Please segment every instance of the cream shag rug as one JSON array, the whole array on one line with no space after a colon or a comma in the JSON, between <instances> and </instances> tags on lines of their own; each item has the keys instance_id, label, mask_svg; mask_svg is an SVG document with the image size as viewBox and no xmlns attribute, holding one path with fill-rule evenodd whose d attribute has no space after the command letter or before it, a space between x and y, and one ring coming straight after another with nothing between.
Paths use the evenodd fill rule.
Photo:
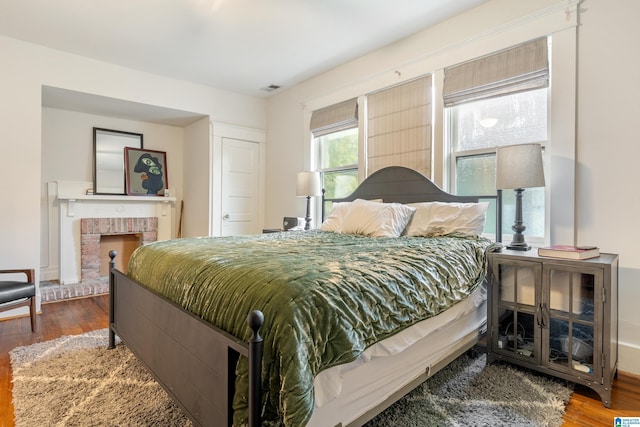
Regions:
<instances>
[{"instance_id":1,"label":"cream shag rug","mask_svg":"<svg viewBox=\"0 0 640 427\"><path fill-rule=\"evenodd\" d=\"M14 349L10 354L13 373L13 401L17 426L191 426L187 418L124 345L120 344L113 350L107 350L107 329L81 335L63 337L55 340ZM501 364L485 366L485 356L473 357L464 355L456 361L371 421L367 426L561 426L564 409L573 390L566 383L528 371Z\"/></svg>"},{"instance_id":2,"label":"cream shag rug","mask_svg":"<svg viewBox=\"0 0 640 427\"><path fill-rule=\"evenodd\" d=\"M108 330L104 329L82 335L62 337L54 340L14 349L10 353L13 376L13 399L16 427L49 426L191 426L190 421L157 383L146 369L124 345L118 344L114 350L107 350Z\"/></svg>"}]
</instances>

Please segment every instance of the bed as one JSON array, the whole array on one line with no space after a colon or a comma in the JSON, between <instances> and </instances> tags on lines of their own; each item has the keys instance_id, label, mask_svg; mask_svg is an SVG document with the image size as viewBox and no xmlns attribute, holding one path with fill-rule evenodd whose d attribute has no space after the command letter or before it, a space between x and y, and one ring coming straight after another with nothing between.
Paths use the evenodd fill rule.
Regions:
<instances>
[{"instance_id":1,"label":"bed","mask_svg":"<svg viewBox=\"0 0 640 427\"><path fill-rule=\"evenodd\" d=\"M194 238L159 242L139 248L130 260L128 275L111 268L109 345L114 347L116 334L145 365L196 425L260 425L262 420L308 426L361 425L477 343L486 324L485 290L486 254L494 245L477 234L479 215L483 220L487 208L474 197L453 196L444 192L419 173L402 167L389 167L371 174L350 197L334 201L333 210L320 230L219 238ZM427 228L437 233L427 233L419 215L433 216L433 210L455 207L472 215L449 231L450 221L431 222ZM475 233L464 232L466 226L475 229Z\"/></svg>"}]
</instances>

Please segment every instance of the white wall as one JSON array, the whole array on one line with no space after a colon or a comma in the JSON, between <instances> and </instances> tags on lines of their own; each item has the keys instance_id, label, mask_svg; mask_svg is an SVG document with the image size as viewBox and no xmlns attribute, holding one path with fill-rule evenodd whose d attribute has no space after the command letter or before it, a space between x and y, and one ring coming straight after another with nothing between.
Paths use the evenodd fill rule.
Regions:
<instances>
[{"instance_id":1,"label":"white wall","mask_svg":"<svg viewBox=\"0 0 640 427\"><path fill-rule=\"evenodd\" d=\"M48 200L47 183L53 181L93 182L93 127L103 128L143 134L143 144L146 149L165 151L167 155L167 175L171 195L177 198L177 207L182 199L183 191L183 146L184 132L182 127L171 126L116 118L52 108L42 108L42 156L41 169L42 173L41 198L42 214L41 237L41 258L40 262L41 280L58 280L59 243L58 232L58 215L59 203L55 200ZM173 224L171 235L175 236L177 224ZM177 218L175 210L171 214L173 218Z\"/></svg>"},{"instance_id":2,"label":"white wall","mask_svg":"<svg viewBox=\"0 0 640 427\"><path fill-rule=\"evenodd\" d=\"M435 72L436 79L441 78L441 68L539 36L553 33L554 39L563 41L553 49L568 49L560 55L572 56L568 47L578 36L577 81L575 69L565 66L562 73L555 75L552 90L556 97L552 106L552 144L559 147L550 179L556 199L558 189L570 197L566 212L557 212L551 219L555 243L597 244L604 252L620 253L619 310L620 338L620 370L640 374L640 310L635 309L635 302L640 300L640 258L635 245L639 236L636 220L640 199L633 190L622 195L617 189L635 185L640 171L633 163L640 157L640 144L637 140L635 124L640 116L639 85L634 83L640 62L635 45L640 35L632 20L640 11L640 3L635 0L608 2L601 0L585 0L581 5L581 23L580 27L554 32L573 16L565 14L566 1L536 0L517 2L510 0L492 0L469 12L291 88L269 99L268 110L266 227L278 227L284 215L304 215L304 202L295 197L295 174L309 167L309 115L312 110L375 90L424 73ZM440 182L442 177L442 131L436 128L434 180ZM573 57L553 58L576 64L574 52ZM558 98L569 100L561 105L556 103ZM572 171L575 156L575 185ZM573 108L577 88L577 109ZM557 119L558 108L562 119Z\"/></svg>"},{"instance_id":3,"label":"white wall","mask_svg":"<svg viewBox=\"0 0 640 427\"><path fill-rule=\"evenodd\" d=\"M41 118L40 85L32 83L38 80L38 63L34 57L27 52L22 51L19 46L0 37L0 51L3 57L3 65L0 69L0 118L0 154L2 158L2 166L0 170L0 179L3 197L0 203L0 268L33 268L37 270L39 265L40 221L40 163L41 159L40 128Z\"/></svg>"},{"instance_id":4,"label":"white wall","mask_svg":"<svg viewBox=\"0 0 640 427\"><path fill-rule=\"evenodd\" d=\"M209 229L211 210L210 200L212 196L210 168L212 151L210 144L205 145L198 142L203 140L210 141L210 123L208 118L204 118L185 128L185 142L184 167L185 181L189 183L184 189L185 197L183 216L182 237L205 236L211 234Z\"/></svg>"},{"instance_id":5,"label":"white wall","mask_svg":"<svg viewBox=\"0 0 640 427\"><path fill-rule=\"evenodd\" d=\"M87 58L64 53L6 37L0 37L0 51L3 55L0 71L0 153L2 160L0 175L3 196L0 207L0 268L30 267L37 270L40 263L40 207L42 179L41 169L42 151L42 85L200 114L219 122L264 129L266 124L266 104L264 100L128 69ZM196 179L208 179L210 170L202 170ZM183 186L192 185L185 180ZM211 144L207 138L204 144Z\"/></svg>"},{"instance_id":6,"label":"white wall","mask_svg":"<svg viewBox=\"0 0 640 427\"><path fill-rule=\"evenodd\" d=\"M574 75L575 39L575 7L568 7L573 2L553 0L540 0L524 2L514 2L510 0L494 0L396 43L357 59L307 81L269 99L268 110L268 135L267 154L269 175L267 185L269 189L278 188L278 193L267 195L266 226L277 226L284 215L300 214L304 213L304 202L288 196L293 193L296 172L309 168L309 140L308 121L313 110L355 97L429 73L434 73L434 80L442 82L444 67L468 60L545 35L553 35L558 44L552 59L566 63L564 68L574 73L565 73L558 77L566 82L563 95L557 98L563 101L560 117L551 131L555 150L574 151L574 123L573 110L567 111L566 105L573 106L572 89L575 85ZM434 181L441 186L444 182L442 137L443 119L440 114L434 123ZM561 228L552 231L559 238L574 238L573 222L563 222ZM566 200L573 200L573 188L557 186L556 197ZM565 206L564 212L571 212L574 206ZM567 7L570 11L568 19L565 13ZM436 105L441 101L436 93ZM571 182L573 174L566 177Z\"/></svg>"},{"instance_id":7,"label":"white wall","mask_svg":"<svg viewBox=\"0 0 640 427\"><path fill-rule=\"evenodd\" d=\"M579 29L579 50L578 54L579 72L578 84L579 100L577 156L577 243L582 244L595 244L606 250L620 255L619 286L620 369L640 374L640 311L637 306L640 299L640 231L638 224L640 198L636 186L640 181L640 140L638 136L638 124L640 116L640 86L638 82L640 29L635 19L640 15L640 3L636 0L618 0L611 2L600 0L585 0L583 4L582 24Z\"/></svg>"}]
</instances>

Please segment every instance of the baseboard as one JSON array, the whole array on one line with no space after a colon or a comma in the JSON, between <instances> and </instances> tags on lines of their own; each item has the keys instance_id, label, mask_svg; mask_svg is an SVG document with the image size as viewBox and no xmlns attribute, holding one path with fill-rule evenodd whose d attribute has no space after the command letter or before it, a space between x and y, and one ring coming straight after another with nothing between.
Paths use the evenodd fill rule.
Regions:
<instances>
[{"instance_id":1,"label":"baseboard","mask_svg":"<svg viewBox=\"0 0 640 427\"><path fill-rule=\"evenodd\" d=\"M17 308L0 313L0 320L8 320L12 319L25 317L29 317L30 313L29 312L29 307L17 307Z\"/></svg>"},{"instance_id":2,"label":"baseboard","mask_svg":"<svg viewBox=\"0 0 640 427\"><path fill-rule=\"evenodd\" d=\"M640 348L636 346L622 342L618 342L618 370L632 376L640 376Z\"/></svg>"},{"instance_id":3,"label":"baseboard","mask_svg":"<svg viewBox=\"0 0 640 427\"><path fill-rule=\"evenodd\" d=\"M42 281L49 281L58 280L59 275L58 272L58 268L56 267L46 267L44 268L40 268L40 276L39 280Z\"/></svg>"}]
</instances>

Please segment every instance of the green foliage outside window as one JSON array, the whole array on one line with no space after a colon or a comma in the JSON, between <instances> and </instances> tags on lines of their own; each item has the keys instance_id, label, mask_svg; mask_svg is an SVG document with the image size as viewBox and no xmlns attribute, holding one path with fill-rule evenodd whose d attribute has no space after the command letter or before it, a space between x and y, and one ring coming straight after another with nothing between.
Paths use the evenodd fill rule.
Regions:
<instances>
[{"instance_id":1,"label":"green foliage outside window","mask_svg":"<svg viewBox=\"0 0 640 427\"><path fill-rule=\"evenodd\" d=\"M358 184L358 128L352 128L323 136L317 139L319 151L320 168L322 172L323 180L323 186L326 198L342 198L347 196L353 192Z\"/></svg>"},{"instance_id":2,"label":"green foliage outside window","mask_svg":"<svg viewBox=\"0 0 640 427\"><path fill-rule=\"evenodd\" d=\"M358 159L358 128L352 128L323 136L319 138L320 150L321 169L330 169L354 165L357 165Z\"/></svg>"}]
</instances>

